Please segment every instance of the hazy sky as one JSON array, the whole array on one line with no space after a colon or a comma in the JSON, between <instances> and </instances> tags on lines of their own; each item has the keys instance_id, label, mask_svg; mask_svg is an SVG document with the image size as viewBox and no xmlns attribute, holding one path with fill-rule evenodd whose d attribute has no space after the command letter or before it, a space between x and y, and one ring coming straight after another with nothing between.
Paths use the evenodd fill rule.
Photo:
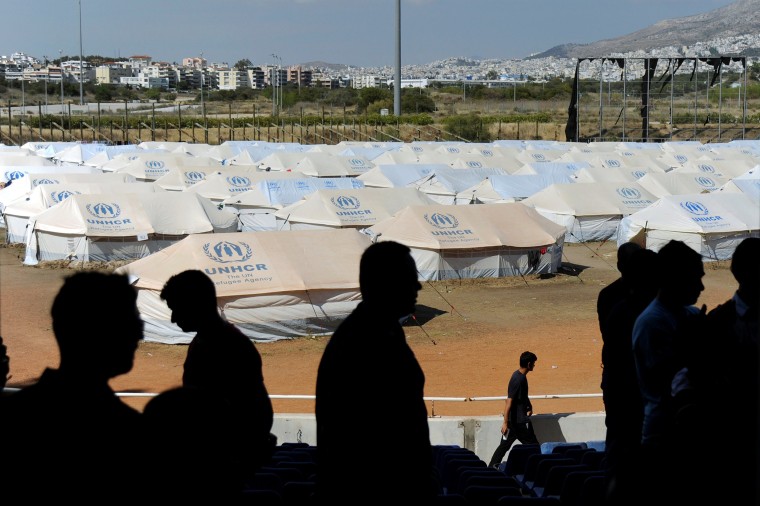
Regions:
<instances>
[{"instance_id":1,"label":"hazy sky","mask_svg":"<svg viewBox=\"0 0 760 506\"><path fill-rule=\"evenodd\" d=\"M180 62L185 57L204 55L208 61L233 64L244 57L259 65L275 63L274 53L284 65L318 61L370 67L395 64L396 0L81 0L83 51L85 55L119 56L148 55L157 61ZM402 65L428 63L450 57L495 58L522 58L564 43L587 43L620 36L642 29L658 21L702 13L733 3L729 0L401 0ZM57 58L59 53L77 55L79 51L79 0L0 0L0 55L22 52L37 57Z\"/></svg>"}]
</instances>

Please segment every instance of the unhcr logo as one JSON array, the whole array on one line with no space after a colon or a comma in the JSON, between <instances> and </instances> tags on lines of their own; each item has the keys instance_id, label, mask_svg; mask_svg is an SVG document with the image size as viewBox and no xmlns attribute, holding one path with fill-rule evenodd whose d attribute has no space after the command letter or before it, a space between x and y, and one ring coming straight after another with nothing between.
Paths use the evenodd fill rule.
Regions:
<instances>
[{"instance_id":1,"label":"unhcr logo","mask_svg":"<svg viewBox=\"0 0 760 506\"><path fill-rule=\"evenodd\" d=\"M353 209L358 209L360 206L360 200L354 197L341 195L342 196L332 197L331 202L337 207L344 210Z\"/></svg>"},{"instance_id":2,"label":"unhcr logo","mask_svg":"<svg viewBox=\"0 0 760 506\"><path fill-rule=\"evenodd\" d=\"M252 257L252 249L248 244L243 242L221 241L212 246L211 243L205 243L203 247L204 253L212 260L218 263L223 263L244 262L248 260Z\"/></svg>"},{"instance_id":3,"label":"unhcr logo","mask_svg":"<svg viewBox=\"0 0 760 506\"><path fill-rule=\"evenodd\" d=\"M604 161L608 168L619 168L621 165L619 161L614 159L609 159Z\"/></svg>"},{"instance_id":4,"label":"unhcr logo","mask_svg":"<svg viewBox=\"0 0 760 506\"><path fill-rule=\"evenodd\" d=\"M679 155L675 155L675 159L680 163L683 163L688 162L688 157L684 155L680 154Z\"/></svg>"},{"instance_id":5,"label":"unhcr logo","mask_svg":"<svg viewBox=\"0 0 760 506\"><path fill-rule=\"evenodd\" d=\"M457 219L454 215L446 213L434 213L429 215L424 213L424 219L430 224L437 228L445 229L450 228L456 228L459 224Z\"/></svg>"},{"instance_id":6,"label":"unhcr logo","mask_svg":"<svg viewBox=\"0 0 760 506\"><path fill-rule=\"evenodd\" d=\"M698 167L699 170L706 173L715 173L715 169L712 165L706 164L699 164Z\"/></svg>"},{"instance_id":7,"label":"unhcr logo","mask_svg":"<svg viewBox=\"0 0 760 506\"><path fill-rule=\"evenodd\" d=\"M57 180L46 178L42 178L44 179L34 179L32 182L33 186L44 185L56 184L60 184L61 183Z\"/></svg>"},{"instance_id":8,"label":"unhcr logo","mask_svg":"<svg viewBox=\"0 0 760 506\"><path fill-rule=\"evenodd\" d=\"M682 208L688 212L695 215L702 216L709 214L708 210L705 206L698 202L686 201L682 201L680 204L681 208Z\"/></svg>"},{"instance_id":9,"label":"unhcr logo","mask_svg":"<svg viewBox=\"0 0 760 506\"><path fill-rule=\"evenodd\" d=\"M21 178L24 177L25 173L20 171L9 171L5 173L5 179L11 181L16 180Z\"/></svg>"},{"instance_id":10,"label":"unhcr logo","mask_svg":"<svg viewBox=\"0 0 760 506\"><path fill-rule=\"evenodd\" d=\"M449 153L457 154L460 152L459 148L451 146L446 148Z\"/></svg>"},{"instance_id":11,"label":"unhcr logo","mask_svg":"<svg viewBox=\"0 0 760 506\"><path fill-rule=\"evenodd\" d=\"M631 174L637 179L639 179L645 176L647 172L643 171L635 171Z\"/></svg>"},{"instance_id":12,"label":"unhcr logo","mask_svg":"<svg viewBox=\"0 0 760 506\"><path fill-rule=\"evenodd\" d=\"M333 181L326 181L324 184L325 188L330 189L337 189L337 186L335 182ZM301 183L304 184L304 188L306 187L305 183Z\"/></svg>"},{"instance_id":13,"label":"unhcr logo","mask_svg":"<svg viewBox=\"0 0 760 506\"><path fill-rule=\"evenodd\" d=\"M485 149L480 151L482 156L490 157L494 156L493 152L491 150Z\"/></svg>"},{"instance_id":14,"label":"unhcr logo","mask_svg":"<svg viewBox=\"0 0 760 506\"><path fill-rule=\"evenodd\" d=\"M704 176L700 176L695 178L695 181L701 186L707 188L713 188L717 185L716 184L714 180L708 177Z\"/></svg>"},{"instance_id":15,"label":"unhcr logo","mask_svg":"<svg viewBox=\"0 0 760 506\"><path fill-rule=\"evenodd\" d=\"M139 155L133 155L126 158L130 161L132 161L138 159Z\"/></svg>"},{"instance_id":16,"label":"unhcr logo","mask_svg":"<svg viewBox=\"0 0 760 506\"><path fill-rule=\"evenodd\" d=\"M626 199L630 199L635 200L641 198L641 193L634 188L626 187L620 187L615 190L620 196Z\"/></svg>"},{"instance_id":17,"label":"unhcr logo","mask_svg":"<svg viewBox=\"0 0 760 506\"><path fill-rule=\"evenodd\" d=\"M52 200L57 203L61 202L66 199L73 195L81 194L81 192L75 191L63 190L59 192L52 192L50 195Z\"/></svg>"},{"instance_id":18,"label":"unhcr logo","mask_svg":"<svg viewBox=\"0 0 760 506\"><path fill-rule=\"evenodd\" d=\"M229 176L225 179L229 184L235 187L250 187L251 181L248 177L242 176Z\"/></svg>"},{"instance_id":19,"label":"unhcr logo","mask_svg":"<svg viewBox=\"0 0 760 506\"><path fill-rule=\"evenodd\" d=\"M189 171L184 173L184 176L187 181L192 182L198 182L204 180L206 176L206 174L202 172L198 171Z\"/></svg>"},{"instance_id":20,"label":"unhcr logo","mask_svg":"<svg viewBox=\"0 0 760 506\"><path fill-rule=\"evenodd\" d=\"M480 168L482 167L482 163L478 161L475 161L471 160L466 163L467 166L471 168Z\"/></svg>"},{"instance_id":21,"label":"unhcr logo","mask_svg":"<svg viewBox=\"0 0 760 506\"><path fill-rule=\"evenodd\" d=\"M366 166L365 162L361 159L357 158L352 158L348 160L350 164L351 165L355 167L362 167Z\"/></svg>"},{"instance_id":22,"label":"unhcr logo","mask_svg":"<svg viewBox=\"0 0 760 506\"><path fill-rule=\"evenodd\" d=\"M420 153L424 150L421 147L417 146L412 146L412 150L415 152Z\"/></svg>"},{"instance_id":23,"label":"unhcr logo","mask_svg":"<svg viewBox=\"0 0 760 506\"><path fill-rule=\"evenodd\" d=\"M545 155L541 153L532 153L531 156L534 160L539 161L545 161L546 159Z\"/></svg>"},{"instance_id":24,"label":"unhcr logo","mask_svg":"<svg viewBox=\"0 0 760 506\"><path fill-rule=\"evenodd\" d=\"M149 160L145 162L144 163L145 167L151 170L160 170L164 168L165 164L163 161L157 160Z\"/></svg>"},{"instance_id":25,"label":"unhcr logo","mask_svg":"<svg viewBox=\"0 0 760 506\"><path fill-rule=\"evenodd\" d=\"M118 217L121 213L120 206L116 203L102 203L90 204L86 204L86 210L92 215L97 218L114 218Z\"/></svg>"}]
</instances>

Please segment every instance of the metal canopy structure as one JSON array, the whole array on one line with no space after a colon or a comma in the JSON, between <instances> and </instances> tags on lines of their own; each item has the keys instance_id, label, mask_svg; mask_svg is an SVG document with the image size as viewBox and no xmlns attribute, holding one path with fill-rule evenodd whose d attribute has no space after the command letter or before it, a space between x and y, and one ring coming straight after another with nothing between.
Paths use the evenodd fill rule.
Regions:
<instances>
[{"instance_id":1,"label":"metal canopy structure","mask_svg":"<svg viewBox=\"0 0 760 506\"><path fill-rule=\"evenodd\" d=\"M713 57L635 58L603 57L595 58L581 58L577 60L571 100L568 109L568 121L565 131L567 141L612 141L659 142L673 140L700 140L704 142L744 139L746 135L747 105L747 58L743 56L717 56Z\"/></svg>"}]
</instances>

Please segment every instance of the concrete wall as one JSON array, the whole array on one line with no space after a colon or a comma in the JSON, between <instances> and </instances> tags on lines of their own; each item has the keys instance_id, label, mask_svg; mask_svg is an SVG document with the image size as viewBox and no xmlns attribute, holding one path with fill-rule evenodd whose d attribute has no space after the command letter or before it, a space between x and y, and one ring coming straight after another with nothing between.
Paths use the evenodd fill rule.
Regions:
<instances>
[{"instance_id":1,"label":"concrete wall","mask_svg":"<svg viewBox=\"0 0 760 506\"><path fill-rule=\"evenodd\" d=\"M473 450L482 460L488 462L501 437L500 430L503 418L497 415L473 418L467 417L429 417L431 445L455 445ZM592 413L568 413L535 415L532 419L539 442L573 442L604 441L606 432L603 411ZM272 432L278 437L278 443L289 442L303 442L316 446L316 422L313 414L275 414Z\"/></svg>"}]
</instances>

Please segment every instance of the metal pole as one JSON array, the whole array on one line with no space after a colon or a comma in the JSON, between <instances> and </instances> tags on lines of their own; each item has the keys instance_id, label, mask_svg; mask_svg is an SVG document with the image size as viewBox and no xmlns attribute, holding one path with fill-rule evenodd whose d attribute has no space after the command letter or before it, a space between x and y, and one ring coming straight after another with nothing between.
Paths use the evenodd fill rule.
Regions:
<instances>
[{"instance_id":1,"label":"metal pole","mask_svg":"<svg viewBox=\"0 0 760 506\"><path fill-rule=\"evenodd\" d=\"M624 59L623 64L623 113L622 140L625 141L626 127L626 118L627 96L626 86L627 84L627 59Z\"/></svg>"},{"instance_id":2,"label":"metal pole","mask_svg":"<svg viewBox=\"0 0 760 506\"><path fill-rule=\"evenodd\" d=\"M697 125L698 117L697 113L698 107L698 62L699 62L698 58L694 58L694 64L695 68L694 70L695 80L694 78L695 83L694 98L694 138L696 141L697 135Z\"/></svg>"},{"instance_id":3,"label":"metal pole","mask_svg":"<svg viewBox=\"0 0 760 506\"><path fill-rule=\"evenodd\" d=\"M745 138L746 123L747 105L747 70L746 63L747 65L746 57L742 57L742 63L744 71L743 101L742 112L742 140L746 139Z\"/></svg>"},{"instance_id":4,"label":"metal pole","mask_svg":"<svg viewBox=\"0 0 760 506\"><path fill-rule=\"evenodd\" d=\"M603 73L604 57L600 61L600 69L599 92L599 140L602 141L603 131Z\"/></svg>"},{"instance_id":5,"label":"metal pole","mask_svg":"<svg viewBox=\"0 0 760 506\"><path fill-rule=\"evenodd\" d=\"M83 57L82 34L82 25L81 4L81 0L79 0L79 34L80 52L79 71L80 105L84 105L83 94Z\"/></svg>"},{"instance_id":6,"label":"metal pole","mask_svg":"<svg viewBox=\"0 0 760 506\"><path fill-rule=\"evenodd\" d=\"M204 69L203 50L200 53L200 90L201 108L201 112L203 116L205 108L204 101L203 91L204 83Z\"/></svg>"},{"instance_id":7,"label":"metal pole","mask_svg":"<svg viewBox=\"0 0 760 506\"><path fill-rule=\"evenodd\" d=\"M396 0L396 35L395 39L396 45L395 73L394 86L394 115L398 118L401 114L401 4L400 0Z\"/></svg>"},{"instance_id":8,"label":"metal pole","mask_svg":"<svg viewBox=\"0 0 760 506\"><path fill-rule=\"evenodd\" d=\"M718 140L721 140L722 112L722 63L718 66L719 78L719 102L718 131Z\"/></svg>"},{"instance_id":9,"label":"metal pole","mask_svg":"<svg viewBox=\"0 0 760 506\"><path fill-rule=\"evenodd\" d=\"M673 137L673 131L674 127L673 122L673 117L674 95L674 87L675 81L674 83L675 59L670 59L671 82L670 97L670 133L669 137L671 141Z\"/></svg>"}]
</instances>

